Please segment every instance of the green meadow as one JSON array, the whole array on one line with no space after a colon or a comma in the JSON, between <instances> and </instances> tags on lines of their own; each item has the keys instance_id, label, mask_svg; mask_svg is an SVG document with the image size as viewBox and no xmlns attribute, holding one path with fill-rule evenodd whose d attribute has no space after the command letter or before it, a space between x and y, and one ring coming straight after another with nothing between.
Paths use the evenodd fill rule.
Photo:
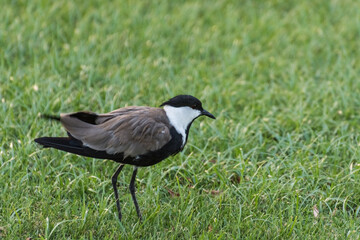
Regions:
<instances>
[{"instance_id":1,"label":"green meadow","mask_svg":"<svg viewBox=\"0 0 360 240\"><path fill-rule=\"evenodd\" d=\"M84 1L6 0L1 3L0 22L0 239L290 239L360 239L360 2L356 0L315 0L167 1ZM139 169L136 180L137 196L144 221L139 223L128 187L133 168L127 165L119 176L119 191L124 221L119 222L110 177L118 166L115 162L76 156L52 149L43 149L32 141L39 136L67 136L60 124L40 119L40 113L55 114L85 110L101 113L125 106L138 105L157 106L177 94L190 94L200 99L204 107L216 116L217 120L201 117L194 122L184 151L153 166Z\"/></svg>"}]
</instances>

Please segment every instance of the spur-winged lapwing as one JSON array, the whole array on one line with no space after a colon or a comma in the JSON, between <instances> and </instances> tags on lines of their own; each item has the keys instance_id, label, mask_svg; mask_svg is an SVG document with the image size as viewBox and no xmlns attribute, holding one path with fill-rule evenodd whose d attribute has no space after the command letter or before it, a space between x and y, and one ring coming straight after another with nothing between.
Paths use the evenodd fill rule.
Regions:
<instances>
[{"instance_id":1,"label":"spur-winged lapwing","mask_svg":"<svg viewBox=\"0 0 360 240\"><path fill-rule=\"evenodd\" d=\"M202 104L197 98L189 95L179 95L161 104L160 108L140 106L134 106L121 108L105 114L98 114L91 112L78 112L65 114L61 114L60 117L54 116L44 116L44 117L60 121L67 132L68 137L42 137L34 140L45 147L49 147L84 156L102 159L108 159L120 163L120 165L112 176L112 183L116 200L119 220L121 221L121 212L117 186L117 178L125 164L133 165L134 168L129 187L134 204L139 218L142 219L141 213L135 195L135 179L137 172L137 168L147 166L153 165L163 160L171 155L175 155L183 149L187 141L189 130L193 121L200 116L204 115L209 117L215 119L214 115L203 109Z\"/></svg>"}]
</instances>

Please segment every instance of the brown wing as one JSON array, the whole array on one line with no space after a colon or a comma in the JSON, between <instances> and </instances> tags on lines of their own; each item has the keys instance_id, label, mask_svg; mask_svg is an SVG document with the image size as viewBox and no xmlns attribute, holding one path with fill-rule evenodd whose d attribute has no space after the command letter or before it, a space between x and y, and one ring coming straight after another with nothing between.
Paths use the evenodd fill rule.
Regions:
<instances>
[{"instance_id":1,"label":"brown wing","mask_svg":"<svg viewBox=\"0 0 360 240\"><path fill-rule=\"evenodd\" d=\"M167 142L171 140L170 130L169 128L170 124L164 110L159 108L143 107L125 107L106 114L97 115L92 123L84 120L83 114L90 114L94 117L94 113L74 113L61 115L61 121L66 130L74 137L82 141L84 145L99 151L105 151L109 154L124 153L124 156L135 156L144 154L148 152L157 150L164 146Z\"/></svg>"}]
</instances>

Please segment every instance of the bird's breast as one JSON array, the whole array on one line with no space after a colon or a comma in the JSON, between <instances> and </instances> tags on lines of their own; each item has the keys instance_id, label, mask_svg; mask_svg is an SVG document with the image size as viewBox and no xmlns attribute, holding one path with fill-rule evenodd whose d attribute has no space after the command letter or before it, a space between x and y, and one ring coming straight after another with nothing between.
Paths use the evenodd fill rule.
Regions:
<instances>
[{"instance_id":1,"label":"bird's breast","mask_svg":"<svg viewBox=\"0 0 360 240\"><path fill-rule=\"evenodd\" d=\"M148 153L139 156L134 159L134 165L141 166L148 166L153 165L163 160L172 155L176 154L182 150L184 146L182 134L178 133L174 127L170 128L171 140L161 148L155 151L152 151Z\"/></svg>"}]
</instances>

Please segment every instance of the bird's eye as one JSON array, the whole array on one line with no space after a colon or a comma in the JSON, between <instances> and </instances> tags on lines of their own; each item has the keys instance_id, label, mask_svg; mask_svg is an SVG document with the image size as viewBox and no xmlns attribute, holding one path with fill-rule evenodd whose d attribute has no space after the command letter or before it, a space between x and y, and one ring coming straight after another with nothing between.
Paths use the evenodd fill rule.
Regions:
<instances>
[{"instance_id":1,"label":"bird's eye","mask_svg":"<svg viewBox=\"0 0 360 240\"><path fill-rule=\"evenodd\" d=\"M191 107L192 109L196 109L197 106L196 105L192 105Z\"/></svg>"}]
</instances>

